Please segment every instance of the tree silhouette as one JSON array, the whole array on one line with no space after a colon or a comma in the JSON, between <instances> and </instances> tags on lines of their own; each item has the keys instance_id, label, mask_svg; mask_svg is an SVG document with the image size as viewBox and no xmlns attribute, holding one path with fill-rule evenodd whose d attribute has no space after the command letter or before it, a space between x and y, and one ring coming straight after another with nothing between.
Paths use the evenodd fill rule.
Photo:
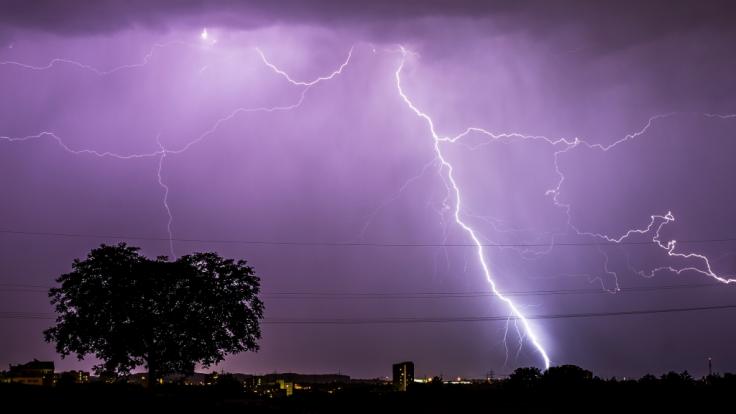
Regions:
<instances>
[{"instance_id":1,"label":"tree silhouette","mask_svg":"<svg viewBox=\"0 0 736 414\"><path fill-rule=\"evenodd\" d=\"M509 377L509 381L512 386L519 387L530 387L535 386L539 382L542 377L542 373L540 369L535 367L518 367Z\"/></svg>"},{"instance_id":2,"label":"tree silhouette","mask_svg":"<svg viewBox=\"0 0 736 414\"><path fill-rule=\"evenodd\" d=\"M196 363L207 367L222 360L226 354L257 350L264 305L259 298L260 280L245 262L225 259L214 253L195 253L171 262L165 257L149 259L139 253L139 248L121 243L115 246L104 245L91 251L85 260L74 259L71 272L57 278L60 287L50 289L49 296L59 315L55 326L44 331L46 342L55 342L57 351L64 357L75 352L80 360L90 353L103 362L94 370L121 375L127 374L134 368L146 365L150 384L167 373L193 373Z\"/></svg>"},{"instance_id":3,"label":"tree silhouette","mask_svg":"<svg viewBox=\"0 0 736 414\"><path fill-rule=\"evenodd\" d=\"M694 380L690 374L686 371L679 373L671 371L662 375L661 378L662 383L669 387L686 386L694 384Z\"/></svg>"},{"instance_id":4,"label":"tree silhouette","mask_svg":"<svg viewBox=\"0 0 736 414\"><path fill-rule=\"evenodd\" d=\"M561 365L552 367L545 371L542 377L544 381L553 386L579 386L592 380L593 378L592 372L584 369L575 365Z\"/></svg>"}]
</instances>

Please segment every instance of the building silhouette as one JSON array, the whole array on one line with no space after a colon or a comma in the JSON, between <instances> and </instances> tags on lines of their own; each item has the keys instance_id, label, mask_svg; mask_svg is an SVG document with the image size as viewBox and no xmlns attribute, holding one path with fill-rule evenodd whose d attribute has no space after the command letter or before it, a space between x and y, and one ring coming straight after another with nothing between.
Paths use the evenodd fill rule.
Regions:
<instances>
[{"instance_id":1,"label":"building silhouette","mask_svg":"<svg viewBox=\"0 0 736 414\"><path fill-rule=\"evenodd\" d=\"M414 382L414 366L413 362L409 361L405 361L393 365L393 384L396 389L400 391L407 391L410 383Z\"/></svg>"},{"instance_id":2,"label":"building silhouette","mask_svg":"<svg viewBox=\"0 0 736 414\"><path fill-rule=\"evenodd\" d=\"M54 381L55 385L83 384L90 383L90 373L86 371L71 370L59 373L54 375Z\"/></svg>"},{"instance_id":3,"label":"building silhouette","mask_svg":"<svg viewBox=\"0 0 736 414\"><path fill-rule=\"evenodd\" d=\"M25 364L11 365L8 373L9 381L15 383L19 383L31 385L40 385L51 386L54 382L54 373L55 367L53 361L40 361L34 358L34 360Z\"/></svg>"}]
</instances>

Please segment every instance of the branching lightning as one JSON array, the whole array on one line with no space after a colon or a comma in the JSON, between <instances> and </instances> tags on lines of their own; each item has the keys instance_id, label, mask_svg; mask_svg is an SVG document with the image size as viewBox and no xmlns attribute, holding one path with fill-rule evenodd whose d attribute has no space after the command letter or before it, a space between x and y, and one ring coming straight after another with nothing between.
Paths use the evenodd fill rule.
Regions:
<instances>
[{"instance_id":1,"label":"branching lightning","mask_svg":"<svg viewBox=\"0 0 736 414\"><path fill-rule=\"evenodd\" d=\"M37 134L20 137L0 136L0 140L13 143L31 141L50 137L58 146L71 155L90 155L102 158L108 157L123 160L150 158L158 158L157 167L157 183L163 190L163 196L162 203L167 215L167 230L169 238L169 249L171 257L176 258L172 225L174 218L169 202L170 187L163 180L164 160L169 156L182 154L216 132L221 125L241 114L259 112L267 113L293 110L301 106L305 99L308 91L313 87L322 82L331 80L342 73L352 57L353 49L349 50L346 58L337 69L327 75L319 76L313 80L305 81L295 80L285 72L279 69L269 61L260 49L256 48L258 54L266 67L283 77L291 84L302 88L297 100L291 103L277 106L243 107L236 108L226 115L216 120L212 126L178 149L166 149L160 141L161 134L156 135L156 143L159 149L151 152L123 154L107 151L103 152L87 148L75 149L66 144L63 139L54 132L44 131ZM139 68L148 65L153 55L157 49L174 45L192 46L192 44L180 41L155 44L140 63L121 65L108 70L102 70L90 65L64 58L54 58L45 66L36 66L14 61L0 61L0 66L7 65L20 67L27 70L42 71L50 70L61 64L68 64L93 73L99 76L106 76L123 70ZM205 28L200 35L201 40L208 41L210 37Z\"/></svg>"},{"instance_id":2,"label":"branching lightning","mask_svg":"<svg viewBox=\"0 0 736 414\"><path fill-rule=\"evenodd\" d=\"M407 106L419 117L424 120L433 139L433 147L437 158L446 174L442 176L454 199L452 214L457 225L462 228L475 244L479 262L492 291L509 307L515 319L521 322L525 333L543 359L545 367L549 367L550 361L536 334L517 306L510 300L499 292L486 258L481 235L462 219L466 213L463 207L461 190L453 174L453 165L444 157L440 143L462 144L462 139L473 133L481 134L489 138L485 142L474 146L466 146L471 150L500 139L525 140L540 140L558 149L553 153L555 174L559 177L556 187L547 191L547 195L552 196L553 204L563 210L567 217L567 225L576 235L594 237L613 244L619 244L633 235L653 234L652 243L665 250L669 257L700 260L702 267L694 266L678 267L668 266L656 268L647 274L643 271L637 271L640 275L650 277L661 271L668 271L678 274L691 271L710 277L719 282L727 284L736 282L736 278L719 275L714 271L707 256L702 254L692 252L686 253L676 251L676 240L661 241L660 231L667 224L675 220L674 216L670 211L663 215L652 215L649 223L646 227L629 229L623 235L616 237L581 230L574 224L571 213L571 205L562 203L559 198L563 184L566 178L559 164L559 156L577 148L586 148L606 152L629 141L635 140L645 134L656 121L679 115L673 112L652 116L641 129L625 136L607 145L593 144L578 138L558 138L554 139L538 135L527 135L515 132L507 133L494 133L480 127L469 127L457 135L451 137L439 135L433 121L429 115L417 108L402 88L401 75L409 53L404 47L400 47L402 58L395 75L398 93ZM603 271L615 279L615 287L609 290L602 284L603 288L613 293L619 291L618 275L608 268L608 256L599 246L599 251L603 257ZM736 114L720 114L706 113L701 115L712 118L729 119L736 118ZM543 254L549 252L554 245L554 234L549 247ZM504 343L508 333L508 324L504 332ZM410 181L400 187L402 192ZM524 341L521 333L519 341ZM508 359L508 345L506 347Z\"/></svg>"},{"instance_id":3,"label":"branching lightning","mask_svg":"<svg viewBox=\"0 0 736 414\"><path fill-rule=\"evenodd\" d=\"M53 132L45 131L37 134L20 137L0 136L0 141L15 142L22 142L42 139L47 137L56 142L58 146L68 153L74 155L91 155L102 158L107 157L125 160L141 158L149 158L161 155L162 151L157 151L146 153L122 154L106 151L102 152L92 149L74 149L67 145L62 138Z\"/></svg>"},{"instance_id":4,"label":"branching lightning","mask_svg":"<svg viewBox=\"0 0 736 414\"><path fill-rule=\"evenodd\" d=\"M565 178L559 166L559 155L578 147L582 147L606 152L618 146L643 136L653 125L657 121L679 115L678 113L672 112L650 117L641 129L625 136L607 145L597 144L591 144L583 140L566 141L567 147L554 153L554 166L559 179L556 187L547 191L547 195L552 195L553 203L565 211L568 225L577 235L594 237L615 244L619 244L635 235L652 234L651 241L661 248L665 250L668 256L686 259L696 259L702 262L702 267L688 266L679 268L671 266L661 267L653 270L648 276L652 276L657 272L666 270L678 274L688 271L692 271L709 277L719 282L727 284L736 282L736 277L719 275L714 271L707 256L695 252L685 253L675 251L677 240L663 242L660 235L661 229L667 224L675 221L675 217L670 210L665 214L651 214L649 223L644 228L633 228L626 230L621 236L614 236L581 230L573 222L571 212L571 205L561 202L559 198ZM711 118L729 119L736 118L736 114L718 114L707 113L699 115ZM610 272L607 267L608 257L602 252L605 258L604 266L605 272ZM646 272L638 271L639 275L646 276ZM618 290L618 284L614 290ZM613 273L616 279L617 275Z\"/></svg>"},{"instance_id":5,"label":"branching lightning","mask_svg":"<svg viewBox=\"0 0 736 414\"><path fill-rule=\"evenodd\" d=\"M333 79L335 76L340 75L350 62L354 49L355 48L351 47L344 62L334 71L328 75L318 77L310 81L301 81L293 79L288 73L278 68L277 66L270 62L260 48L255 49L261 58L264 64L276 73L282 76L290 83L296 86L303 86L310 87L315 85L320 82Z\"/></svg>"},{"instance_id":6,"label":"branching lightning","mask_svg":"<svg viewBox=\"0 0 736 414\"><path fill-rule=\"evenodd\" d=\"M148 52L139 63L126 64L118 66L105 70L74 60L66 58L55 58L51 60L45 65L40 66L14 61L0 61L0 66L16 66L27 70L42 71L51 69L59 65L69 65L77 67L81 69L89 71L99 76L104 76L113 74L120 71L131 69L141 68L148 65L156 50L176 45L191 46L192 44L181 41L172 41L168 42L154 44Z\"/></svg>"},{"instance_id":7,"label":"branching lightning","mask_svg":"<svg viewBox=\"0 0 736 414\"><path fill-rule=\"evenodd\" d=\"M545 368L550 368L550 359L546 351L540 342L537 335L530 324L512 300L503 295L496 285L486 258L483 244L476 233L462 218L462 196L460 188L455 179L453 166L445 157L440 147L440 143L449 139L442 138L437 132L431 117L417 108L403 90L401 82L401 74L406 62L407 51L402 47L402 60L395 73L396 86L399 94L408 107L419 117L425 121L433 140L433 146L436 156L446 173L446 177L452 189L454 200L453 214L455 221L467 234L476 246L477 256L486 279L493 293L503 302L507 305L514 316L519 319L526 333L543 360Z\"/></svg>"},{"instance_id":8,"label":"branching lightning","mask_svg":"<svg viewBox=\"0 0 736 414\"><path fill-rule=\"evenodd\" d=\"M160 134L156 136L156 141L161 151L161 153L158 164L157 175L158 182L160 186L164 191L163 204L168 216L167 226L167 230L169 238L169 249L172 258L176 259L173 240L173 233L172 229L173 217L168 201L169 192L170 190L168 185L163 181L162 173L164 162L168 152L160 141Z\"/></svg>"},{"instance_id":9,"label":"branching lightning","mask_svg":"<svg viewBox=\"0 0 736 414\"><path fill-rule=\"evenodd\" d=\"M736 283L736 277L716 274L706 254L678 251L676 240L662 240L661 231L666 225L675 221L675 216L671 211L661 214L652 214L645 226L629 229L616 236L586 231L576 225L572 216L572 206L559 200L566 178L560 163L560 156L580 148L604 152L644 136L656 122L680 115L676 113L668 113L650 117L642 128L608 144L593 144L578 138L549 138L545 136L516 133L494 133L484 128L470 126L455 136L444 136L438 133L431 116L416 106L402 85L402 75L411 52L400 46L401 59L394 73L396 89L400 98L409 110L426 124L430 137L434 156L418 174L408 179L395 194L381 204L371 215L360 233L361 238L378 211L402 195L407 188L426 174L429 169L435 167L446 189L442 212L451 215L454 222L472 242L477 259L491 291L509 310L510 314L503 335L507 361L510 350L506 342L512 318L519 340L517 356L525 340L529 341L539 355L545 368L550 368L550 358L537 333L524 314L520 306L503 294L496 281L486 254L487 238L468 223L467 217L481 218L488 221L495 231L502 232L495 222L470 213L468 208L464 206L462 186L457 182L455 168L443 151L443 145L464 145L471 150L501 140L520 140L541 141L553 148L554 173L558 178L555 187L546 191L554 206L566 213L567 226L576 236L593 238L612 245L619 245L630 238L650 235L654 245L664 250L668 257L695 261L697 265L658 267L648 272L636 271L641 276L650 277L659 272L683 273L692 272L706 276L725 284ZM215 121L211 126L178 148L167 148L162 144L160 134L155 137L158 149L147 152L124 154L87 148L73 148L54 132L48 131L20 137L0 136L0 141L19 143L50 138L66 153L77 156L86 155L124 160L149 159L156 160L157 181L163 192L163 207L168 217L167 226L170 255L175 258L173 229L174 217L169 201L170 188L164 179L164 167L170 157L184 153L214 134L222 125L241 114L259 112L265 113L295 110L302 105L310 89L343 73L353 58L354 48L350 48L344 61L333 71L310 80L298 80L269 60L260 48L254 49L265 66L292 85L301 89L297 100L277 106L243 107L236 108ZM37 66L15 61L0 61L0 66L14 66L26 70L41 71L50 70L62 65L69 65L92 73L98 76L106 76L125 70L141 68L149 64L156 50L173 45L192 45L186 42L174 41L155 44L140 62L118 66L105 70L72 59L54 58L47 65ZM603 272L612 276L617 283L611 292L619 291L618 275L610 269L606 252L599 248L603 261ZM479 144L467 145L464 139L472 134L482 135L487 139ZM709 118L736 119L736 114L699 114ZM202 40L214 44L211 34L205 29L198 35ZM554 233L548 248L532 254L548 254L554 246Z\"/></svg>"}]
</instances>

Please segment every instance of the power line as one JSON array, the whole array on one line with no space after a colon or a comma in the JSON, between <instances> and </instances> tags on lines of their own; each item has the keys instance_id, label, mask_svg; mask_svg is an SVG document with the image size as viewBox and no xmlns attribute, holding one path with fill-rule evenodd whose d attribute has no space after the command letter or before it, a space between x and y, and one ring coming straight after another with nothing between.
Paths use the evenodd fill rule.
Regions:
<instances>
[{"instance_id":1,"label":"power line","mask_svg":"<svg viewBox=\"0 0 736 414\"><path fill-rule=\"evenodd\" d=\"M484 291L468 291L464 292L428 292L384 293L329 292L273 292L263 296L285 297L314 298L320 299L331 298L348 298L352 299L361 298L394 298L398 299L417 298L435 298L456 297L460 298L473 297L494 297L499 296L492 292ZM711 283L707 284L671 285L644 287L622 288L618 291L614 293L601 289L569 289L549 290L527 291L508 291L503 293L503 296L536 296L582 294L617 294L669 290L701 288L719 286L719 284Z\"/></svg>"},{"instance_id":2,"label":"power line","mask_svg":"<svg viewBox=\"0 0 736 414\"><path fill-rule=\"evenodd\" d=\"M273 246L318 247L364 247L387 248L414 248L437 247L478 247L475 243L402 243L380 242L325 242L303 241L291 241L216 239L172 238L119 235L108 235L73 233L18 231L14 230L0 229L0 233L14 235L39 236L78 238L153 241L167 242L171 240L178 242L197 243L254 245ZM655 245L655 241L631 241L625 240L617 243L609 242L572 242L550 243L482 243L482 247L542 247L557 246L564 247L587 246L634 245ZM676 240L678 244L696 244L715 243L736 242L736 238L727 238L693 239Z\"/></svg>"},{"instance_id":3,"label":"power line","mask_svg":"<svg viewBox=\"0 0 736 414\"><path fill-rule=\"evenodd\" d=\"M509 321L518 318L511 316L481 316L475 317L421 317L399 318L353 318L331 319L303 318L299 319L293 318L266 318L261 323L267 325L356 325L381 324L444 323L477 322ZM724 310L736 309L736 304L721 305L638 310L603 312L568 313L542 315L533 315L525 316L526 319L539 320L606 317L645 315ZM57 318L50 313L10 312L0 312L0 319L35 319L52 320Z\"/></svg>"},{"instance_id":4,"label":"power line","mask_svg":"<svg viewBox=\"0 0 736 414\"><path fill-rule=\"evenodd\" d=\"M425 323L483 322L515 320L519 317L499 316L479 317L451 317L417 318L369 318L361 319L355 318L347 319L273 319L263 322L268 324L303 325L341 325L390 324ZM625 316L690 312L736 309L736 304L720 305L696 307L670 308L660 309L602 312L573 313L525 316L526 319L540 320L582 318Z\"/></svg>"},{"instance_id":5,"label":"power line","mask_svg":"<svg viewBox=\"0 0 736 414\"><path fill-rule=\"evenodd\" d=\"M495 297L498 295L488 291L425 292L332 292L298 291L292 292L276 291L274 292L263 292L260 296L281 299L417 299L450 298ZM570 289L523 291L506 291L503 296L539 296L585 294L616 294L665 291L671 290L694 289L721 286L721 284L709 283L703 284L669 285L622 288L614 293L601 289ZM0 292L20 292L47 293L51 286L4 283L0 283Z\"/></svg>"}]
</instances>

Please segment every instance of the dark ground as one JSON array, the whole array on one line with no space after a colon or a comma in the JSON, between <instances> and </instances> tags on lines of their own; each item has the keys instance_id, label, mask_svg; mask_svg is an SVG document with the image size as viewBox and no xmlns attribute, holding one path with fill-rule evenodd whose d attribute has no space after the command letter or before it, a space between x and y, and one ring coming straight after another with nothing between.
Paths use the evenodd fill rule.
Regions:
<instances>
[{"instance_id":1,"label":"dark ground","mask_svg":"<svg viewBox=\"0 0 736 414\"><path fill-rule=\"evenodd\" d=\"M707 409L722 411L732 406L732 398L736 390L735 376L713 377L708 380L695 380L674 376L668 379L651 377L636 381L624 381L592 379L551 384L540 381L522 384L509 381L475 385L416 385L406 393L394 392L387 386L348 384L331 394L323 391L297 391L293 396L263 397L239 389L195 386L163 385L152 391L137 385L99 383L50 387L39 387L16 384L0 384L0 400L5 408L15 407L25 410L54 410L58 412L130 412L147 411L176 412L341 413L374 413L393 412L450 413L463 411L476 412L625 412L646 412L682 411L703 412Z\"/></svg>"}]
</instances>

